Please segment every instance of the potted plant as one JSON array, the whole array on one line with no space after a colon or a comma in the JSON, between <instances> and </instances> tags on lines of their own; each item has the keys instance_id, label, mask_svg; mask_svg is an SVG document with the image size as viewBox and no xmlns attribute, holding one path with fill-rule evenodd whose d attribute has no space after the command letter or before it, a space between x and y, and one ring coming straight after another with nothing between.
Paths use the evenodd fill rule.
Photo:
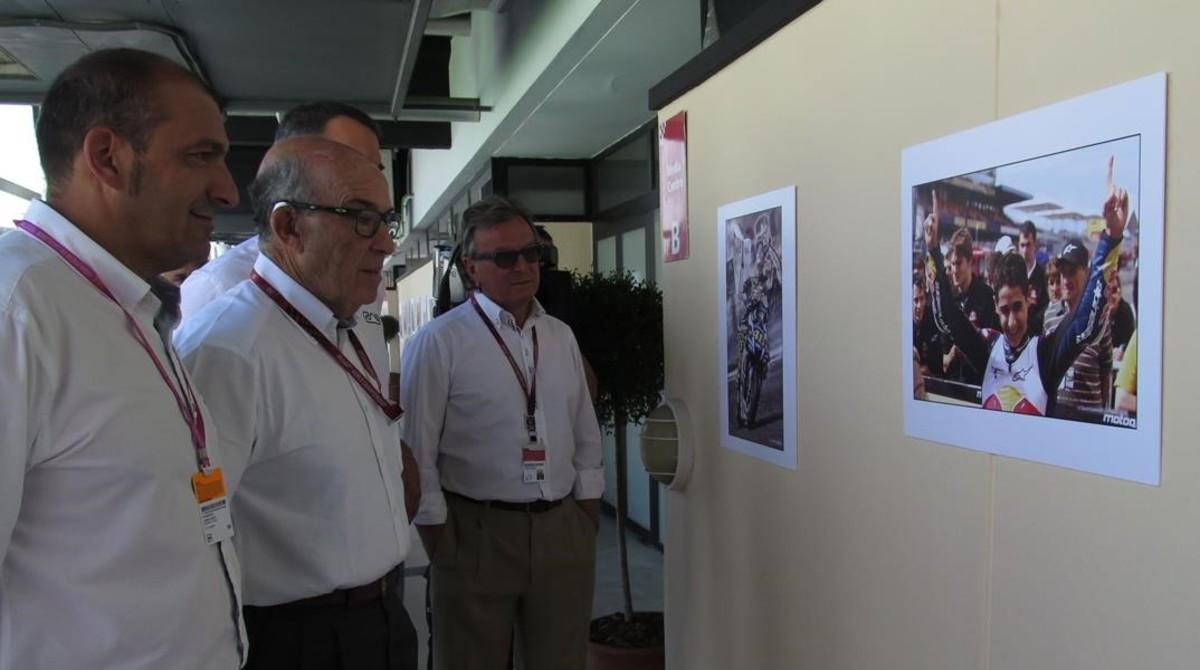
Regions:
<instances>
[{"instance_id":1,"label":"potted plant","mask_svg":"<svg viewBox=\"0 0 1200 670\"><path fill-rule=\"evenodd\" d=\"M625 273L572 275L571 310L567 319L575 334L582 353L594 369L599 382L599 395L594 400L598 419L604 429L611 431L642 419L660 404L664 379L662 293L656 286ZM625 527L627 488L626 477L618 477L617 510L618 548L624 610L593 620L591 624L590 667L596 670L608 668L664 668L663 648L664 634L662 612L638 612L634 610L630 585Z\"/></svg>"}]
</instances>

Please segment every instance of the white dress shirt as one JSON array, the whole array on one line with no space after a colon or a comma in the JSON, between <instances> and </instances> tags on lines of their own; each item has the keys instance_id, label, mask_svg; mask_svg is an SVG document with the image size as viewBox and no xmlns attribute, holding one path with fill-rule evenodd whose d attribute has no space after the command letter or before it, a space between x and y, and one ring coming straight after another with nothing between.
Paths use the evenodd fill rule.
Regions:
<instances>
[{"instance_id":1,"label":"white dress shirt","mask_svg":"<svg viewBox=\"0 0 1200 670\"><path fill-rule=\"evenodd\" d=\"M180 286L181 294L180 306L182 317L186 318L248 277L259 254L259 239L257 235L240 243L216 258L190 273Z\"/></svg>"},{"instance_id":2,"label":"white dress shirt","mask_svg":"<svg viewBox=\"0 0 1200 670\"><path fill-rule=\"evenodd\" d=\"M415 523L426 525L445 523L446 511L443 489L476 499L518 502L560 499L572 493L577 499L599 498L604 489L600 433L585 379L581 356L574 335L565 323L545 313L536 300L523 328L518 328L513 316L478 291L475 297L530 380L534 369L533 329L538 335L537 394L536 419L539 447L546 450L548 474L542 483L523 483L522 449L530 446L525 424L526 399L512 367L470 300L432 321L407 340L402 359L401 403L406 412L401 435L414 451L421 469L422 501Z\"/></svg>"},{"instance_id":3,"label":"white dress shirt","mask_svg":"<svg viewBox=\"0 0 1200 670\"><path fill-rule=\"evenodd\" d=\"M409 545L398 429L344 369L254 283L247 279L187 319L176 333L180 353L222 427L221 438L232 495L232 512L237 531L234 539L243 565L245 599L249 605L266 606L289 602L373 582L405 559ZM260 255L253 268L362 370L346 334L329 308L264 255ZM387 368L376 368L376 374L387 375Z\"/></svg>"},{"instance_id":4,"label":"white dress shirt","mask_svg":"<svg viewBox=\"0 0 1200 670\"><path fill-rule=\"evenodd\" d=\"M189 669L233 670L245 645L240 616L238 564L230 541L207 546L190 480L199 464L189 428L151 359L132 334L123 312L42 242L21 231L0 239L0 669L52 668ZM159 333L153 324L162 304L144 281L47 205L33 200L25 217L92 267L124 308L132 314L165 368L183 371L177 358L169 358L170 318ZM219 426L201 404L212 462L220 467Z\"/></svg>"},{"instance_id":5,"label":"white dress shirt","mask_svg":"<svg viewBox=\"0 0 1200 670\"><path fill-rule=\"evenodd\" d=\"M256 235L240 243L190 274L180 286L181 294L180 310L185 320L206 305L248 278L259 256L259 237ZM382 303L385 297L382 281L375 304L362 306L356 318L355 330L367 351L376 370L385 375L390 368L387 346L384 339L380 316Z\"/></svg>"}]
</instances>

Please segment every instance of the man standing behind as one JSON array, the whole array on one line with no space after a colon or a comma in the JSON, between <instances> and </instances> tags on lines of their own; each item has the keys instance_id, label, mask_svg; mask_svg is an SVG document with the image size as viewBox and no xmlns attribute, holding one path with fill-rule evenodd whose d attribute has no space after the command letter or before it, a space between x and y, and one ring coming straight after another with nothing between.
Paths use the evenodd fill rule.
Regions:
<instances>
[{"instance_id":1,"label":"man standing behind","mask_svg":"<svg viewBox=\"0 0 1200 670\"><path fill-rule=\"evenodd\" d=\"M1038 230L1035 224L1031 221L1027 221L1021 226L1018 242L1018 249L1025 263L1030 289L1030 303L1029 318L1030 328L1036 332L1041 332L1045 312L1049 301L1047 276L1044 265L1038 263L1036 259Z\"/></svg>"},{"instance_id":2,"label":"man standing behind","mask_svg":"<svg viewBox=\"0 0 1200 670\"><path fill-rule=\"evenodd\" d=\"M463 263L477 290L468 301L428 324L408 341L403 354L401 399L408 409L404 432L420 463L423 493L417 524L432 562L433 661L436 669L502 668L508 659L515 626L526 670L583 670L594 582L595 537L603 484L599 430L586 385L580 352L568 325L546 314L535 298L542 250L528 215L504 199L490 196L469 207L463 214Z\"/></svg>"},{"instance_id":3,"label":"man standing behind","mask_svg":"<svg viewBox=\"0 0 1200 670\"><path fill-rule=\"evenodd\" d=\"M223 427L221 444L228 457L233 514L239 530L237 546L245 568L246 618L251 647L248 668L410 669L416 666L416 636L397 589L409 543L397 422L401 409L385 397L386 386L353 329L355 313L375 299L383 261L394 249L389 228L396 223L385 180L374 164L346 146L316 137L298 137L276 144L267 155L251 189L262 248L249 281L241 283L189 318L179 331L180 350L200 389L213 399L213 414Z\"/></svg>"},{"instance_id":4,"label":"man standing behind","mask_svg":"<svg viewBox=\"0 0 1200 670\"><path fill-rule=\"evenodd\" d=\"M240 630L240 572L233 550L217 445L220 430L195 392L172 347L171 334L178 313L158 275L205 255L216 210L237 203L237 190L224 162L228 142L214 95L194 75L161 56L127 48L93 52L62 71L45 96L37 126L39 153L48 184L47 202L33 201L15 233L0 239L0 668L195 669L234 670L246 649Z\"/></svg>"},{"instance_id":5,"label":"man standing behind","mask_svg":"<svg viewBox=\"0 0 1200 670\"><path fill-rule=\"evenodd\" d=\"M1107 314L1100 317L1102 332L1080 354L1063 379L1059 391L1059 413L1065 417L1099 422L1103 411L1111 406L1111 393L1113 358L1113 342L1111 325ZM1080 308L1089 276L1089 254L1082 241L1072 240L1067 243L1057 258L1064 309L1046 316L1044 331L1050 334ZM1115 267L1116 259L1100 259L1108 267ZM1082 307L1089 310L1091 304ZM1089 295L1089 299L1095 299L1094 295Z\"/></svg>"},{"instance_id":6,"label":"man standing behind","mask_svg":"<svg viewBox=\"0 0 1200 670\"><path fill-rule=\"evenodd\" d=\"M995 310L995 295L983 278L975 274L973 265L974 241L967 229L959 228L950 238L948 251L945 256L945 271L953 291L954 299L975 329L994 328L998 326ZM980 384L983 378L983 370L975 368L958 347L950 346L945 350L942 364L947 377L964 383ZM938 209L936 192L934 198L934 211Z\"/></svg>"}]
</instances>

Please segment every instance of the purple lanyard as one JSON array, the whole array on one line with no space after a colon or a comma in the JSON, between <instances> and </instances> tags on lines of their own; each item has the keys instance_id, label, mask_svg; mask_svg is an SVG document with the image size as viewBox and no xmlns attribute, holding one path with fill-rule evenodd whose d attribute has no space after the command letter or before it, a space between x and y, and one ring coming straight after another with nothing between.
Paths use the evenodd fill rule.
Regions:
<instances>
[{"instance_id":1,"label":"purple lanyard","mask_svg":"<svg viewBox=\"0 0 1200 670\"><path fill-rule=\"evenodd\" d=\"M182 394L171 380L163 364L151 346L148 339L135 319L118 301L93 268L36 225L26 220L17 220L16 225L55 252L77 272L122 311L135 338L152 361L160 376L175 398L179 411L189 428L200 468L207 473L211 468L211 462L207 454L205 426L196 396L186 373L181 366L176 366L184 387ZM171 349L164 341L164 347L170 356Z\"/></svg>"},{"instance_id":2,"label":"purple lanyard","mask_svg":"<svg viewBox=\"0 0 1200 670\"><path fill-rule=\"evenodd\" d=\"M251 276L253 283L269 297L299 326L307 333L348 373L392 422L398 420L403 412L398 404L389 400L383 396L378 387L378 377L360 341L352 329L347 334L363 366L376 382L372 384L351 362L317 327L294 307L281 293L256 271L252 271Z\"/></svg>"},{"instance_id":3,"label":"purple lanyard","mask_svg":"<svg viewBox=\"0 0 1200 670\"><path fill-rule=\"evenodd\" d=\"M527 381L525 374L497 330L472 294L470 299L474 308L493 336L513 369L526 401L526 411L527 419L534 416L536 409L536 388L539 353L539 347L536 327L531 328L532 334L534 363L533 364L533 377L532 382Z\"/></svg>"}]
</instances>

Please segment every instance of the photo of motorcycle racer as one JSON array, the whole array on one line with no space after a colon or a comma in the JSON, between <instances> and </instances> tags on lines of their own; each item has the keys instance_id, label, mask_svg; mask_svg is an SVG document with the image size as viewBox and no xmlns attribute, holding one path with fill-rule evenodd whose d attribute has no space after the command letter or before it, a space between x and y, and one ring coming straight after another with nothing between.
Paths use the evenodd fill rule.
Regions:
<instances>
[{"instance_id":1,"label":"photo of motorcycle racer","mask_svg":"<svg viewBox=\"0 0 1200 670\"><path fill-rule=\"evenodd\" d=\"M1107 195L1102 207L1105 228L1088 269L1082 299L1074 310L1053 333L1044 336L1030 329L1029 319L1032 299L1025 263L1019 256L1005 256L999 271L996 310L1000 330L974 328L952 298L950 281L945 272L940 244L938 193L932 192L933 206L923 225L927 272L934 275L929 302L937 329L949 337L973 366L984 370L981 406L988 409L1046 416L1053 415L1060 382L1068 369L1085 347L1101 334L1106 316L1106 272L1115 269L1123 234L1129 218L1129 197L1126 191L1113 183L1113 161L1111 157L1108 162Z\"/></svg>"},{"instance_id":2,"label":"photo of motorcycle racer","mask_svg":"<svg viewBox=\"0 0 1200 670\"><path fill-rule=\"evenodd\" d=\"M782 344L780 295L782 290L780 278L782 263L778 246L780 210L773 209L754 213L728 221L727 236L727 299L730 310L726 345L730 347L730 429L735 435L777 449L782 449Z\"/></svg>"}]
</instances>

